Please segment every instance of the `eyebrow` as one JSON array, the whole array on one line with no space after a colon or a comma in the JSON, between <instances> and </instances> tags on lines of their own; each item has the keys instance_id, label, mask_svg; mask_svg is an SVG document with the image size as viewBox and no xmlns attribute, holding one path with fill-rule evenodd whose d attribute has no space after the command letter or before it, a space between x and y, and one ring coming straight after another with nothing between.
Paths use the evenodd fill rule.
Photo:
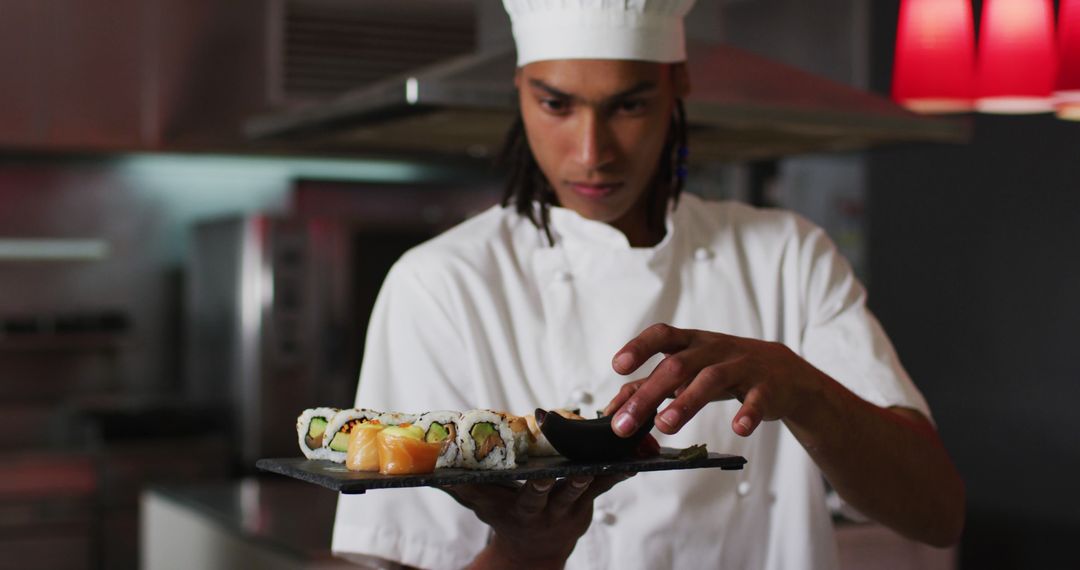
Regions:
<instances>
[{"instance_id":1,"label":"eyebrow","mask_svg":"<svg viewBox=\"0 0 1080 570\"><path fill-rule=\"evenodd\" d=\"M622 99L637 95L653 90L657 88L657 82L650 80L643 80L635 85L608 98L609 101ZM568 99L580 99L580 98L560 90L546 83L539 79L532 78L527 81L533 87L544 91L553 96Z\"/></svg>"}]
</instances>

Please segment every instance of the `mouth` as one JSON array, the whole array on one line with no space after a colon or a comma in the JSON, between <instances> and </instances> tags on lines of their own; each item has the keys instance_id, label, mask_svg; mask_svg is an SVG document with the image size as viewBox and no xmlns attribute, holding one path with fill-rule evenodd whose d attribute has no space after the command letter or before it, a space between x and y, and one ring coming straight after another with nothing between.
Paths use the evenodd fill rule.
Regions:
<instances>
[{"instance_id":1,"label":"mouth","mask_svg":"<svg viewBox=\"0 0 1080 570\"><path fill-rule=\"evenodd\" d=\"M593 198L602 198L614 193L625 184L621 182L587 182L571 181L568 184L575 192L586 197Z\"/></svg>"}]
</instances>

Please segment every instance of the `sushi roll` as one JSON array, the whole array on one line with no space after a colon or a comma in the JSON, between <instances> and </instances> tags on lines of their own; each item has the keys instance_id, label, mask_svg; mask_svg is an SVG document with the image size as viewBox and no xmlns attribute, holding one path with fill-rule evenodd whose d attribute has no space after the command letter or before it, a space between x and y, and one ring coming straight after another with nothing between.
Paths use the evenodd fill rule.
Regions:
<instances>
[{"instance_id":1,"label":"sushi roll","mask_svg":"<svg viewBox=\"0 0 1080 570\"><path fill-rule=\"evenodd\" d=\"M510 469L516 466L517 461L524 461L525 457L518 452L522 447L521 439L525 439L526 448L528 428L524 419L488 410L471 410L463 413L458 425L457 442L461 455L462 466L468 469Z\"/></svg>"},{"instance_id":2,"label":"sushi roll","mask_svg":"<svg viewBox=\"0 0 1080 570\"><path fill-rule=\"evenodd\" d=\"M296 427L300 449L307 459L328 459L329 451L323 444L325 432L331 420L338 412L338 408L324 407L305 409L297 419Z\"/></svg>"},{"instance_id":3,"label":"sushi roll","mask_svg":"<svg viewBox=\"0 0 1080 570\"><path fill-rule=\"evenodd\" d=\"M398 412L386 412L379 415L378 420L383 424L387 426L397 426L409 424L410 425L417 421L418 416L415 414L410 414Z\"/></svg>"},{"instance_id":4,"label":"sushi roll","mask_svg":"<svg viewBox=\"0 0 1080 570\"><path fill-rule=\"evenodd\" d=\"M532 440L526 417L503 413L502 414L510 426L514 443L515 455L517 463L522 463L526 461L529 455L529 451Z\"/></svg>"},{"instance_id":5,"label":"sushi roll","mask_svg":"<svg viewBox=\"0 0 1080 570\"><path fill-rule=\"evenodd\" d=\"M423 430L425 441L433 443L447 442L438 459L437 467L461 467L460 449L457 440L458 426L462 413L454 411L434 411L421 414L413 424Z\"/></svg>"},{"instance_id":6,"label":"sushi roll","mask_svg":"<svg viewBox=\"0 0 1080 570\"><path fill-rule=\"evenodd\" d=\"M326 450L322 459L327 459L339 463L345 463L348 449L348 438L354 426L361 423L376 422L382 423L379 418L385 414L374 410L353 408L340 411L331 418L323 435L323 446Z\"/></svg>"}]
</instances>

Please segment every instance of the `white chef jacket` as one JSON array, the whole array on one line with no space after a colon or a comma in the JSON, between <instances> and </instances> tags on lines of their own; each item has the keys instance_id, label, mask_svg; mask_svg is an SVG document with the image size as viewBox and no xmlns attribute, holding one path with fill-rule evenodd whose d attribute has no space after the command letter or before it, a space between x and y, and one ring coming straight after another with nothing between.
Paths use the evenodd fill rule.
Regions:
<instances>
[{"instance_id":1,"label":"white chef jacket","mask_svg":"<svg viewBox=\"0 0 1080 570\"><path fill-rule=\"evenodd\" d=\"M406 253L389 272L371 317L356 406L412 412L445 409L489 408L526 414L538 407L602 408L624 382L646 376L662 357L655 357L630 378L617 375L610 365L615 352L649 325L657 322L781 342L863 398L879 406L906 406L930 416L925 402L901 366L884 332L865 306L865 291L823 231L795 214L729 202L709 202L687 193L667 217L667 234L655 248L632 248L619 230L559 207L550 210L554 247L534 225L510 208L494 207ZM567 568L704 568L753 569L836 568L835 543L820 470L781 422L763 422L750 438L736 437L730 426L738 401L709 403L674 437L654 432L662 445L679 447L706 442L708 450L745 456L749 461L742 471L700 470L642 473L596 499L594 521L568 559ZM425 568L459 568L468 564L487 542L490 529L439 489L421 488L375 491L339 499L332 549L340 553L363 553Z\"/></svg>"}]
</instances>

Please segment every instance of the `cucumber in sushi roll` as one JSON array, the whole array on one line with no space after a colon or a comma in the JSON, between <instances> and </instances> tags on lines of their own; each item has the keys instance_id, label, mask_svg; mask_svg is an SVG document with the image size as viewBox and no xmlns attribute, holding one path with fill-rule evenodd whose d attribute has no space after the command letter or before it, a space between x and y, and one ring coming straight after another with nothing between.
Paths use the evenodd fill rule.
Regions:
<instances>
[{"instance_id":1,"label":"cucumber in sushi roll","mask_svg":"<svg viewBox=\"0 0 1080 570\"><path fill-rule=\"evenodd\" d=\"M338 412L338 408L324 407L305 409L297 419L296 427L300 449L307 459L327 459L330 451L323 445L325 432L331 420Z\"/></svg>"}]
</instances>

